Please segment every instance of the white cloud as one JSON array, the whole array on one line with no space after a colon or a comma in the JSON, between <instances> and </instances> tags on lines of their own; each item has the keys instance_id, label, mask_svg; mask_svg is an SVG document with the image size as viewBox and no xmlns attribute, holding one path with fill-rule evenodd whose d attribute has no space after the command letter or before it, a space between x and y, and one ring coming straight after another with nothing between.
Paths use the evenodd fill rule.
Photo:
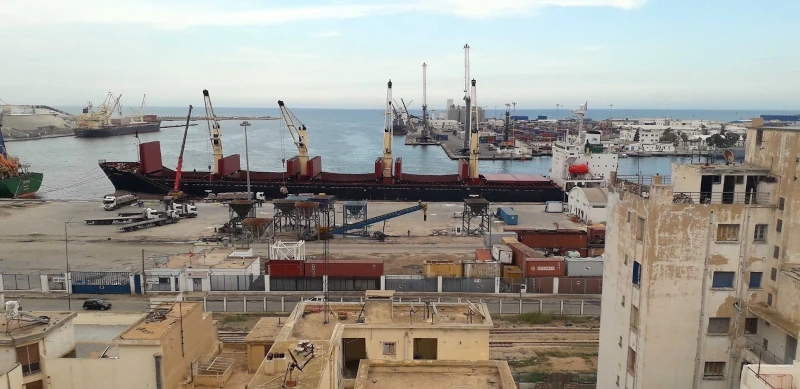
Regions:
<instances>
[{"instance_id":1,"label":"white cloud","mask_svg":"<svg viewBox=\"0 0 800 389\"><path fill-rule=\"evenodd\" d=\"M309 34L311 37L320 38L328 38L337 37L342 35L342 32L338 31L326 31L322 32L318 32Z\"/></svg>"},{"instance_id":2,"label":"white cloud","mask_svg":"<svg viewBox=\"0 0 800 389\"><path fill-rule=\"evenodd\" d=\"M35 0L13 1L0 1L0 26L71 24L104 24L115 25L126 24L143 25L165 29L177 29L204 26L235 26L271 25L322 19L350 19L371 16L415 12L455 15L466 18L485 18L532 13L544 7L607 7L623 9L633 9L641 6L648 0L493 0L490 8L483 0L393 0L370 2L364 0L304 6L276 7L273 3L268 6L232 9L231 3L218 0L133 0L129 1L81 0L79 7L73 2L58 0Z\"/></svg>"},{"instance_id":3,"label":"white cloud","mask_svg":"<svg viewBox=\"0 0 800 389\"><path fill-rule=\"evenodd\" d=\"M592 52L596 52L604 50L609 46L602 44L600 45L586 46L578 48L579 51Z\"/></svg>"}]
</instances>

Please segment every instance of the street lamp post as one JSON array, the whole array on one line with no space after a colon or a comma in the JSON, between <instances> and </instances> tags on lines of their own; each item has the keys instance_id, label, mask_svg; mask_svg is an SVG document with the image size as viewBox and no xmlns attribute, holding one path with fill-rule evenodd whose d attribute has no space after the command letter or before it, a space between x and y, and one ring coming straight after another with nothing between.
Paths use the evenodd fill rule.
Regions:
<instances>
[{"instance_id":1,"label":"street lamp post","mask_svg":"<svg viewBox=\"0 0 800 389\"><path fill-rule=\"evenodd\" d=\"M240 126L244 127L245 139L246 166L247 171L246 174L247 191L250 200L253 200L252 196L250 180L249 157L248 142L247 129L251 124L247 121L243 121Z\"/></svg>"}]
</instances>

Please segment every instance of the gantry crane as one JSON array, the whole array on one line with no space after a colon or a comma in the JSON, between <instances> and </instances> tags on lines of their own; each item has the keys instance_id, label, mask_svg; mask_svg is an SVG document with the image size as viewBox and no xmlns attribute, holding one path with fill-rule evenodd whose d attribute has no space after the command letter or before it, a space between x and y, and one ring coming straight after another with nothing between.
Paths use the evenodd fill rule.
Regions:
<instances>
[{"instance_id":1,"label":"gantry crane","mask_svg":"<svg viewBox=\"0 0 800 389\"><path fill-rule=\"evenodd\" d=\"M213 173L217 173L219 161L223 158L223 153L220 126L214 111L209 94L208 90L204 89L203 92L206 115L209 137L211 142L213 154L213 164L210 170Z\"/></svg>"},{"instance_id":2,"label":"gantry crane","mask_svg":"<svg viewBox=\"0 0 800 389\"><path fill-rule=\"evenodd\" d=\"M392 82L390 78L387 85L387 92L385 113L384 128L383 157L383 176L384 180L392 178L392 143L394 120L394 108L392 104Z\"/></svg>"},{"instance_id":3,"label":"gantry crane","mask_svg":"<svg viewBox=\"0 0 800 389\"><path fill-rule=\"evenodd\" d=\"M278 100L278 104L282 117L289 131L298 150L298 158L300 165L300 175L305 176L308 174L307 169L308 156L307 139L307 127L287 108L282 100Z\"/></svg>"},{"instance_id":4,"label":"gantry crane","mask_svg":"<svg viewBox=\"0 0 800 389\"><path fill-rule=\"evenodd\" d=\"M182 172L183 158L188 131L190 124L191 117L193 106L189 105L185 128L184 132L179 156L176 171L176 173L173 190L169 192L168 196L171 196L173 199L178 200L183 197L184 193L180 189L180 185Z\"/></svg>"}]
</instances>

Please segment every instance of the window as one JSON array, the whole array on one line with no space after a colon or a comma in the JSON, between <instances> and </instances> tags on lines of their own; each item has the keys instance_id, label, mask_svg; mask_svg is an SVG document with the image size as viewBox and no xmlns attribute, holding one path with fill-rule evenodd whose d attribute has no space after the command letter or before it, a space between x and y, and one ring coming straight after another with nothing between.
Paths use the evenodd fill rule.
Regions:
<instances>
[{"instance_id":1,"label":"window","mask_svg":"<svg viewBox=\"0 0 800 389\"><path fill-rule=\"evenodd\" d=\"M779 210L783 211L785 208L785 199L784 197L780 197L779 200Z\"/></svg>"},{"instance_id":2,"label":"window","mask_svg":"<svg viewBox=\"0 0 800 389\"><path fill-rule=\"evenodd\" d=\"M766 241L767 225L768 224L756 224L755 226L754 237L754 241Z\"/></svg>"},{"instance_id":3,"label":"window","mask_svg":"<svg viewBox=\"0 0 800 389\"><path fill-rule=\"evenodd\" d=\"M634 261L633 267L632 282L635 285L640 285L641 273L641 266L639 262L638 261Z\"/></svg>"},{"instance_id":4,"label":"window","mask_svg":"<svg viewBox=\"0 0 800 389\"><path fill-rule=\"evenodd\" d=\"M713 184L721 184L722 182L722 176L718 175L714 175L712 179Z\"/></svg>"},{"instance_id":5,"label":"window","mask_svg":"<svg viewBox=\"0 0 800 389\"><path fill-rule=\"evenodd\" d=\"M705 362L704 373L704 377L723 377L724 370L725 366L725 362Z\"/></svg>"},{"instance_id":6,"label":"window","mask_svg":"<svg viewBox=\"0 0 800 389\"><path fill-rule=\"evenodd\" d=\"M627 213L627 223L630 223L631 219L631 215L632 213L633 212L629 211Z\"/></svg>"},{"instance_id":7,"label":"window","mask_svg":"<svg viewBox=\"0 0 800 389\"><path fill-rule=\"evenodd\" d=\"M772 306L773 300L773 295L770 293L768 293L767 298L767 305Z\"/></svg>"},{"instance_id":8,"label":"window","mask_svg":"<svg viewBox=\"0 0 800 389\"><path fill-rule=\"evenodd\" d=\"M638 329L639 319L639 309L635 306L632 305L631 308L630 322L630 326L633 330Z\"/></svg>"},{"instance_id":9,"label":"window","mask_svg":"<svg viewBox=\"0 0 800 389\"><path fill-rule=\"evenodd\" d=\"M39 350L38 343L33 344L16 348L17 358L18 362L22 365L22 369L23 375L29 375L37 373L41 371Z\"/></svg>"},{"instance_id":10,"label":"window","mask_svg":"<svg viewBox=\"0 0 800 389\"><path fill-rule=\"evenodd\" d=\"M773 256L775 259L779 259L780 255L780 247L778 246L774 246L773 252Z\"/></svg>"},{"instance_id":11,"label":"window","mask_svg":"<svg viewBox=\"0 0 800 389\"><path fill-rule=\"evenodd\" d=\"M623 306L624 308L625 304L625 296L622 296L621 302L621 306Z\"/></svg>"},{"instance_id":12,"label":"window","mask_svg":"<svg viewBox=\"0 0 800 389\"><path fill-rule=\"evenodd\" d=\"M770 278L772 281L776 281L777 277L777 269L773 267L774 268L771 268Z\"/></svg>"},{"instance_id":13,"label":"window","mask_svg":"<svg viewBox=\"0 0 800 389\"><path fill-rule=\"evenodd\" d=\"M734 242L738 241L739 231L739 224L719 224L717 232L717 242Z\"/></svg>"},{"instance_id":14,"label":"window","mask_svg":"<svg viewBox=\"0 0 800 389\"><path fill-rule=\"evenodd\" d=\"M396 343L394 342L384 342L386 343L382 343L383 351L383 355L396 355Z\"/></svg>"},{"instance_id":15,"label":"window","mask_svg":"<svg viewBox=\"0 0 800 389\"><path fill-rule=\"evenodd\" d=\"M778 219L776 223L776 230L778 233L782 232L782 219Z\"/></svg>"},{"instance_id":16,"label":"window","mask_svg":"<svg viewBox=\"0 0 800 389\"><path fill-rule=\"evenodd\" d=\"M763 274L762 272L750 272L749 285L748 283L749 288L754 289L760 289L761 287L761 282Z\"/></svg>"},{"instance_id":17,"label":"window","mask_svg":"<svg viewBox=\"0 0 800 389\"><path fill-rule=\"evenodd\" d=\"M645 220L644 218L640 217L639 216L637 226L636 237L637 241L643 241L644 232Z\"/></svg>"},{"instance_id":18,"label":"window","mask_svg":"<svg viewBox=\"0 0 800 389\"><path fill-rule=\"evenodd\" d=\"M756 145L757 147L761 147L763 143L763 130L759 129L757 129L756 132Z\"/></svg>"},{"instance_id":19,"label":"window","mask_svg":"<svg viewBox=\"0 0 800 389\"><path fill-rule=\"evenodd\" d=\"M758 322L758 318L746 318L745 321L745 333L748 334L756 334L757 332Z\"/></svg>"},{"instance_id":20,"label":"window","mask_svg":"<svg viewBox=\"0 0 800 389\"><path fill-rule=\"evenodd\" d=\"M730 326L730 318L724 317L726 318L719 317L717 318L709 318L708 328L707 332L710 334L727 334L729 330Z\"/></svg>"},{"instance_id":21,"label":"window","mask_svg":"<svg viewBox=\"0 0 800 389\"><path fill-rule=\"evenodd\" d=\"M733 286L735 274L734 272L714 271L712 279L712 288L732 288Z\"/></svg>"},{"instance_id":22,"label":"window","mask_svg":"<svg viewBox=\"0 0 800 389\"><path fill-rule=\"evenodd\" d=\"M635 372L636 360L636 353L633 349L629 347L628 351L627 368L629 372L633 373Z\"/></svg>"}]
</instances>

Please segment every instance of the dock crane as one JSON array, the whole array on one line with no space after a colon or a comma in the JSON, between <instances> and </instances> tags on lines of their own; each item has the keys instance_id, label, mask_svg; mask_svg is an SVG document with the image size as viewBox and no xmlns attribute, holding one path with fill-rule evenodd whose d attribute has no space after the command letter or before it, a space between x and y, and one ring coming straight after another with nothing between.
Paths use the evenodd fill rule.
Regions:
<instances>
[{"instance_id":1,"label":"dock crane","mask_svg":"<svg viewBox=\"0 0 800 389\"><path fill-rule=\"evenodd\" d=\"M392 104L392 82L390 78L387 85L386 110L385 109L384 131L383 154L383 180L392 179L392 143L394 120L394 108Z\"/></svg>"},{"instance_id":2,"label":"dock crane","mask_svg":"<svg viewBox=\"0 0 800 389\"><path fill-rule=\"evenodd\" d=\"M211 173L218 173L218 166L219 162L223 157L222 143L219 122L214 112L213 106L207 89L203 89L203 94L206 114L209 136L213 152L213 165L211 168Z\"/></svg>"},{"instance_id":3,"label":"dock crane","mask_svg":"<svg viewBox=\"0 0 800 389\"><path fill-rule=\"evenodd\" d=\"M189 105L185 128L184 132L179 156L177 165L176 170L175 180L173 190L169 192L168 196L170 196L174 199L179 199L183 197L184 193L180 189L180 184L182 172L183 162L183 158L188 131L190 124L193 107L192 105Z\"/></svg>"},{"instance_id":4,"label":"dock crane","mask_svg":"<svg viewBox=\"0 0 800 389\"><path fill-rule=\"evenodd\" d=\"M427 103L426 86L427 80L426 76L427 68L427 64L423 62L422 66L423 70L423 85L422 108L422 124L421 137L425 142L429 137L429 126L427 108Z\"/></svg>"},{"instance_id":5,"label":"dock crane","mask_svg":"<svg viewBox=\"0 0 800 389\"><path fill-rule=\"evenodd\" d=\"M470 146L471 128L471 121L472 103L471 98L470 77L469 44L464 44L464 75L465 79L464 90L464 97L466 112L465 126L463 148L468 150Z\"/></svg>"},{"instance_id":6,"label":"dock crane","mask_svg":"<svg viewBox=\"0 0 800 389\"><path fill-rule=\"evenodd\" d=\"M479 147L479 134L478 129L479 125L478 120L478 112L477 105L475 105L474 118L472 111L468 116L474 124L464 132L470 132L469 142L470 140L469 149L469 179L474 182L479 179L478 166L478 157L480 152ZM476 90L476 79L471 79L471 93L473 101L477 103ZM468 118L468 124L470 121Z\"/></svg>"},{"instance_id":7,"label":"dock crane","mask_svg":"<svg viewBox=\"0 0 800 389\"><path fill-rule=\"evenodd\" d=\"M408 132L415 132L416 130L414 124L412 120L413 116L408 112L407 106L403 99L401 97L401 102L403 106L403 111L405 112L406 120L408 128Z\"/></svg>"},{"instance_id":8,"label":"dock crane","mask_svg":"<svg viewBox=\"0 0 800 389\"><path fill-rule=\"evenodd\" d=\"M289 131L298 150L298 158L300 166L300 175L305 176L308 174L307 169L308 158L307 137L307 127L287 108L282 100L279 100L278 103L282 117Z\"/></svg>"}]
</instances>

